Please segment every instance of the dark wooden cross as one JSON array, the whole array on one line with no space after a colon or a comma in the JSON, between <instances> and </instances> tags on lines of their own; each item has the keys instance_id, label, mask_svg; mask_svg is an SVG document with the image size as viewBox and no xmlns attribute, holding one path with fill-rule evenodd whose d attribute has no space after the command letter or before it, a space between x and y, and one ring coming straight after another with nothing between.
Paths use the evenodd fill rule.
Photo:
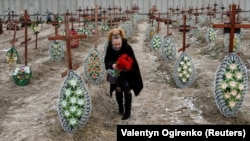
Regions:
<instances>
[{"instance_id":1,"label":"dark wooden cross","mask_svg":"<svg viewBox=\"0 0 250 141\"><path fill-rule=\"evenodd\" d=\"M216 18L217 9L215 8L219 5L215 2L213 5L214 5L214 8L212 9L215 14L214 13L214 18Z\"/></svg>"},{"instance_id":2,"label":"dark wooden cross","mask_svg":"<svg viewBox=\"0 0 250 141\"><path fill-rule=\"evenodd\" d=\"M78 12L78 16L79 14L78 19L79 26L80 28L80 23L81 13L83 10L82 8L81 10L81 5L77 10Z\"/></svg>"},{"instance_id":3,"label":"dark wooden cross","mask_svg":"<svg viewBox=\"0 0 250 141\"><path fill-rule=\"evenodd\" d=\"M196 24L198 23L198 17L201 13L202 15L202 12L198 12L199 9L198 8L197 6L194 13Z\"/></svg>"},{"instance_id":4,"label":"dark wooden cross","mask_svg":"<svg viewBox=\"0 0 250 141\"><path fill-rule=\"evenodd\" d=\"M60 75L63 77L66 76L68 74L68 70L75 70L76 69L80 66L79 64L75 64L74 66L72 65L71 48L71 43L70 43L72 39L79 39L88 37L85 35L70 35L69 30L69 20L68 15L65 15L65 35L61 35L53 36L48 37L48 40L62 40L66 41L66 49L67 53L68 69Z\"/></svg>"},{"instance_id":5,"label":"dark wooden cross","mask_svg":"<svg viewBox=\"0 0 250 141\"><path fill-rule=\"evenodd\" d=\"M88 6L84 11L83 9L83 13L82 16L84 20L84 30L86 28L86 24L87 20L86 20L89 15L88 12L85 11L88 11Z\"/></svg>"},{"instance_id":6,"label":"dark wooden cross","mask_svg":"<svg viewBox=\"0 0 250 141\"><path fill-rule=\"evenodd\" d=\"M167 34L164 38L167 36L172 35L172 33L169 33L169 25L173 23L171 22L177 22L174 20L169 19L169 12L167 12L167 17L168 18L164 19L160 17L160 12L158 16L158 17L155 18L158 23L157 28L157 33L159 33L159 28L160 30L159 25L159 23L161 22L165 22L163 23L167 24Z\"/></svg>"},{"instance_id":7,"label":"dark wooden cross","mask_svg":"<svg viewBox=\"0 0 250 141\"><path fill-rule=\"evenodd\" d=\"M36 14L34 14L36 17L36 21L35 25L38 26L39 22L39 17L37 17L41 14L38 13L38 10ZM37 49L37 45L38 37L38 32L35 31L35 37L36 35L35 40L35 49Z\"/></svg>"},{"instance_id":8,"label":"dark wooden cross","mask_svg":"<svg viewBox=\"0 0 250 141\"><path fill-rule=\"evenodd\" d=\"M178 5L176 9L175 8L176 13L174 14L177 14L178 17L180 13L179 14L180 8L179 10Z\"/></svg>"},{"instance_id":9,"label":"dark wooden cross","mask_svg":"<svg viewBox=\"0 0 250 141\"><path fill-rule=\"evenodd\" d=\"M224 9L225 9L224 5L222 5L221 8L221 21L223 22Z\"/></svg>"},{"instance_id":10,"label":"dark wooden cross","mask_svg":"<svg viewBox=\"0 0 250 141\"><path fill-rule=\"evenodd\" d=\"M104 16L104 18L107 12L104 7L104 10L102 12ZM105 22L105 19L102 21Z\"/></svg>"},{"instance_id":11,"label":"dark wooden cross","mask_svg":"<svg viewBox=\"0 0 250 141\"><path fill-rule=\"evenodd\" d=\"M12 45L13 48L15 46L15 42L19 40L17 38L16 40L16 35L17 27L15 22L14 25L14 31L13 38L10 42Z\"/></svg>"},{"instance_id":12,"label":"dark wooden cross","mask_svg":"<svg viewBox=\"0 0 250 141\"><path fill-rule=\"evenodd\" d=\"M219 12L215 12L212 10L208 10L206 14L209 16L209 25L211 25L212 19L212 17L215 17L216 13L220 13Z\"/></svg>"},{"instance_id":13,"label":"dark wooden cross","mask_svg":"<svg viewBox=\"0 0 250 141\"><path fill-rule=\"evenodd\" d=\"M52 22L52 20L46 24L52 24L50 25L54 26L55 31L55 35L58 35L58 29L60 25L60 23L61 25L63 21L59 22L59 18L60 18L58 13L56 14L54 14L53 17L54 20Z\"/></svg>"},{"instance_id":14,"label":"dark wooden cross","mask_svg":"<svg viewBox=\"0 0 250 141\"><path fill-rule=\"evenodd\" d=\"M178 52L182 51L185 52L185 49L189 47L190 45L191 44L186 45L186 32L189 32L190 29L196 29L196 27L191 27L188 25L186 25L186 18L187 20L185 13L183 16L183 25L179 26L181 27L176 27L174 28L179 29L180 32L183 32L183 47L178 50Z\"/></svg>"},{"instance_id":15,"label":"dark wooden cross","mask_svg":"<svg viewBox=\"0 0 250 141\"><path fill-rule=\"evenodd\" d=\"M70 14L71 16L69 20L71 23L71 30L74 30L74 23L76 20L77 19L73 17L73 13Z\"/></svg>"},{"instance_id":16,"label":"dark wooden cross","mask_svg":"<svg viewBox=\"0 0 250 141\"><path fill-rule=\"evenodd\" d=\"M30 37L28 40L28 25L32 24L34 22L31 22L27 11L25 8L24 13L24 14L22 18L22 21L15 21L15 23L22 23L24 26L25 36L24 34L25 39L21 44L21 45L24 44L25 46L24 59L25 57L25 66L27 66L27 61L28 63L27 59L28 53L28 41L32 39Z\"/></svg>"},{"instance_id":17,"label":"dark wooden cross","mask_svg":"<svg viewBox=\"0 0 250 141\"><path fill-rule=\"evenodd\" d=\"M205 7L203 7L203 4L201 8L200 7L201 13L202 15L205 9Z\"/></svg>"},{"instance_id":18,"label":"dark wooden cross","mask_svg":"<svg viewBox=\"0 0 250 141\"><path fill-rule=\"evenodd\" d=\"M159 11L158 16L157 18L156 16L157 26L156 32L159 33L160 27L160 18L161 20L160 15L161 15Z\"/></svg>"},{"instance_id":19,"label":"dark wooden cross","mask_svg":"<svg viewBox=\"0 0 250 141\"><path fill-rule=\"evenodd\" d=\"M129 20L129 17L130 11L127 6L127 8L124 12L126 15L126 19L125 17L124 22L125 20Z\"/></svg>"},{"instance_id":20,"label":"dark wooden cross","mask_svg":"<svg viewBox=\"0 0 250 141\"><path fill-rule=\"evenodd\" d=\"M191 20L191 16L193 12L193 8L189 6L189 10L188 8L187 12L189 16L189 20Z\"/></svg>"},{"instance_id":21,"label":"dark wooden cross","mask_svg":"<svg viewBox=\"0 0 250 141\"><path fill-rule=\"evenodd\" d=\"M234 3L232 6L230 17L230 23L228 24L215 24L214 23L213 28L225 28L223 29L227 28L230 29L230 33L229 48L229 53L232 53L233 52L233 48L234 38L235 30L238 28L250 28L250 24L244 24L236 23L236 6Z\"/></svg>"},{"instance_id":22,"label":"dark wooden cross","mask_svg":"<svg viewBox=\"0 0 250 141\"><path fill-rule=\"evenodd\" d=\"M98 7L96 3L95 7L94 11L95 10L94 14L95 12L95 34L96 32L95 36L96 34L95 38L96 36L95 43L95 48L97 48L98 40L99 33L98 30L98 18L99 20L98 13Z\"/></svg>"},{"instance_id":23,"label":"dark wooden cross","mask_svg":"<svg viewBox=\"0 0 250 141\"><path fill-rule=\"evenodd\" d=\"M111 9L110 4L108 9L106 9L110 12L108 12L109 14L110 20L108 24L110 27L114 25L113 24L112 22L113 22L112 18L111 14L112 16L111 12L112 8Z\"/></svg>"},{"instance_id":24,"label":"dark wooden cross","mask_svg":"<svg viewBox=\"0 0 250 141\"><path fill-rule=\"evenodd\" d=\"M173 20L169 19L169 12L167 12L167 17L164 21L166 25L167 23L167 34L164 38L167 36L173 35L171 34L173 33L169 33L169 25L173 23L174 22L176 22L176 20Z\"/></svg>"}]
</instances>

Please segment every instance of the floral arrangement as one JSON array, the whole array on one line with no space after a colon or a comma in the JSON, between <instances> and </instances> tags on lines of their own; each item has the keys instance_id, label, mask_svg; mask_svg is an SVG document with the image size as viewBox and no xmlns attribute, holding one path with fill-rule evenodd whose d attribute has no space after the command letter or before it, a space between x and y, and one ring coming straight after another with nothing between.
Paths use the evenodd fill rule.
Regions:
<instances>
[{"instance_id":1,"label":"floral arrangement","mask_svg":"<svg viewBox=\"0 0 250 141\"><path fill-rule=\"evenodd\" d=\"M117 69L120 71L130 71L132 69L133 59L129 56L126 54L121 55L119 58L118 58L116 63L117 65Z\"/></svg>"},{"instance_id":2,"label":"floral arrangement","mask_svg":"<svg viewBox=\"0 0 250 141\"><path fill-rule=\"evenodd\" d=\"M88 29L90 30L94 30L95 28L95 24L90 23L88 24L87 25Z\"/></svg>"},{"instance_id":3,"label":"floral arrangement","mask_svg":"<svg viewBox=\"0 0 250 141\"><path fill-rule=\"evenodd\" d=\"M103 22L101 27L102 31L108 31L109 27L108 24L104 23Z\"/></svg>"},{"instance_id":4,"label":"floral arrangement","mask_svg":"<svg viewBox=\"0 0 250 141\"><path fill-rule=\"evenodd\" d=\"M217 71L216 77L215 88L215 97L217 105L222 113L226 116L229 117L235 116L236 114L239 110L243 102L245 94L247 90L247 83L248 81L247 70L244 64L241 60L236 54L232 53L224 59Z\"/></svg>"},{"instance_id":5,"label":"floral arrangement","mask_svg":"<svg viewBox=\"0 0 250 141\"><path fill-rule=\"evenodd\" d=\"M6 56L6 62L10 64L16 64L18 62L19 58L17 50L16 51L15 47L12 47L7 51Z\"/></svg>"},{"instance_id":6,"label":"floral arrangement","mask_svg":"<svg viewBox=\"0 0 250 141\"><path fill-rule=\"evenodd\" d=\"M65 43L62 41L53 41L51 42L50 43L49 50L49 54L52 60L56 60L59 61L64 57L64 53Z\"/></svg>"},{"instance_id":7,"label":"floral arrangement","mask_svg":"<svg viewBox=\"0 0 250 141\"><path fill-rule=\"evenodd\" d=\"M139 15L136 13L132 14L134 15L130 15L133 17L131 18L134 25L139 21Z\"/></svg>"},{"instance_id":8,"label":"floral arrangement","mask_svg":"<svg viewBox=\"0 0 250 141\"><path fill-rule=\"evenodd\" d=\"M178 68L178 73L180 80L184 83L186 83L189 79L191 72L192 72L191 63L188 57L186 56L184 56L181 61Z\"/></svg>"},{"instance_id":9,"label":"floral arrangement","mask_svg":"<svg viewBox=\"0 0 250 141\"><path fill-rule=\"evenodd\" d=\"M14 70L13 77L15 84L19 85L20 86L24 86L28 84L29 83L32 76L32 72L29 66L21 66L19 67L18 67Z\"/></svg>"},{"instance_id":10,"label":"floral arrangement","mask_svg":"<svg viewBox=\"0 0 250 141\"><path fill-rule=\"evenodd\" d=\"M162 38L159 36L161 35L155 34L151 41L151 47L153 50L157 50L161 47L162 43Z\"/></svg>"},{"instance_id":11,"label":"floral arrangement","mask_svg":"<svg viewBox=\"0 0 250 141\"><path fill-rule=\"evenodd\" d=\"M191 34L195 37L198 37L201 33L201 29L198 27L196 27L196 29L191 30Z\"/></svg>"},{"instance_id":12,"label":"floral arrangement","mask_svg":"<svg viewBox=\"0 0 250 141\"><path fill-rule=\"evenodd\" d=\"M208 28L207 32L205 36L205 38L208 43L214 42L216 39L217 35L214 29L212 28Z\"/></svg>"},{"instance_id":13,"label":"floral arrangement","mask_svg":"<svg viewBox=\"0 0 250 141\"><path fill-rule=\"evenodd\" d=\"M125 22L121 25L122 30L123 29L124 30L126 38L128 38L132 32L133 30L133 26L131 21L127 21Z\"/></svg>"},{"instance_id":14,"label":"floral arrangement","mask_svg":"<svg viewBox=\"0 0 250 141\"><path fill-rule=\"evenodd\" d=\"M173 69L174 74L174 78L175 82L176 83L178 87L182 88L186 88L190 86L191 86L194 81L195 77L195 69L194 65L192 61L192 59L189 53L185 52L183 52L177 60L174 65L174 71Z\"/></svg>"},{"instance_id":15,"label":"floral arrangement","mask_svg":"<svg viewBox=\"0 0 250 141\"><path fill-rule=\"evenodd\" d=\"M86 28L78 28L77 31L79 34L84 34L88 37L87 38L91 35L91 32Z\"/></svg>"},{"instance_id":16,"label":"floral arrangement","mask_svg":"<svg viewBox=\"0 0 250 141\"><path fill-rule=\"evenodd\" d=\"M238 34L236 33L234 37L233 48L233 52L238 52L240 49L240 41L241 43L240 38L240 34ZM227 34L225 36L224 42L225 50L228 51L229 47L230 36L231 35Z\"/></svg>"},{"instance_id":17,"label":"floral arrangement","mask_svg":"<svg viewBox=\"0 0 250 141\"><path fill-rule=\"evenodd\" d=\"M151 23L147 28L146 30L145 39L143 40L147 41L151 41L151 40L153 37L155 33L156 29L156 25L151 26L153 25Z\"/></svg>"},{"instance_id":18,"label":"floral arrangement","mask_svg":"<svg viewBox=\"0 0 250 141\"><path fill-rule=\"evenodd\" d=\"M176 53L176 48L174 43L172 39L170 38L165 38L163 44L162 51L162 55L164 59L164 60L169 61L171 61L175 59Z\"/></svg>"},{"instance_id":19,"label":"floral arrangement","mask_svg":"<svg viewBox=\"0 0 250 141\"><path fill-rule=\"evenodd\" d=\"M200 15L198 18L200 23L203 24L207 23L208 21L208 17L205 15Z\"/></svg>"},{"instance_id":20,"label":"floral arrangement","mask_svg":"<svg viewBox=\"0 0 250 141\"><path fill-rule=\"evenodd\" d=\"M55 20L57 20L55 21L59 23L57 26L57 28L60 28L60 24L61 26L60 22L61 24L63 20L60 16L57 15Z\"/></svg>"},{"instance_id":21,"label":"floral arrangement","mask_svg":"<svg viewBox=\"0 0 250 141\"><path fill-rule=\"evenodd\" d=\"M105 73L105 68L103 62L103 57L96 48L93 48L88 54L84 60L84 73L87 80L93 83L97 83L96 84L100 83L103 78L103 77Z\"/></svg>"},{"instance_id":22,"label":"floral arrangement","mask_svg":"<svg viewBox=\"0 0 250 141\"><path fill-rule=\"evenodd\" d=\"M31 26L31 28L34 33L35 34L39 34L37 33L41 32L42 28L42 24L40 24L32 23Z\"/></svg>"},{"instance_id":23,"label":"floral arrangement","mask_svg":"<svg viewBox=\"0 0 250 141\"><path fill-rule=\"evenodd\" d=\"M64 130L69 133L73 133L80 127L84 126L87 121L89 118L91 110L91 101L90 96L84 84L81 79L81 77L76 74L71 70L70 70L62 88L61 89L59 99L58 110L59 108L58 113L60 118L61 124Z\"/></svg>"}]
</instances>

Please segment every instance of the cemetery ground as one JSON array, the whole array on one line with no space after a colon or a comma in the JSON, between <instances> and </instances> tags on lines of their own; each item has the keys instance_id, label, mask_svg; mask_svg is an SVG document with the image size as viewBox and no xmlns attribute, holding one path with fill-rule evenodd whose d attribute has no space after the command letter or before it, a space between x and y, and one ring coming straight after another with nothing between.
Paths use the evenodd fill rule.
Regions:
<instances>
[{"instance_id":1,"label":"cemetery ground","mask_svg":"<svg viewBox=\"0 0 250 141\"><path fill-rule=\"evenodd\" d=\"M224 49L224 35L221 29L216 29L218 37L215 43L207 44L204 37L207 27L202 27L202 34L196 38L188 32L186 41L191 46L185 50L191 54L196 70L196 75L194 83L188 88L178 88L173 79L173 70L174 62L167 62L162 59L160 55L160 50L154 52L151 48L149 42L144 41L146 30L149 25L147 21L139 21L136 29L128 39L129 42L133 48L139 64L143 80L144 87L139 96L135 97L133 94L131 117L127 120L123 121L118 113L118 107L115 100L115 95L109 97L109 83L105 80L106 75L100 84L85 83L90 94L92 102L92 109L90 117L84 128L73 134L68 134L61 128L57 110L58 98L60 90L66 77L61 78L61 73L67 70L67 63L66 52L64 58L60 61L54 61L50 59L48 51L49 42L48 37L54 35L54 27L44 24L42 32L38 36L38 46L35 50L35 36L31 29L28 30L28 36L33 39L28 42L28 64L32 71L32 78L30 83L26 86L18 86L13 82L12 77L13 72L16 67L24 64L24 46L19 44L24 40L24 30L17 31L17 37L16 48L19 54L20 60L18 64L12 65L5 62L6 50L11 47L10 41L13 37L13 31L5 31L0 37L0 141L50 141L112 141L116 140L116 125L139 124L154 125L152 124L169 125L184 125L219 124L225 125L232 124L240 124L238 125L250 124L250 94L249 89L246 94L245 99L240 111L236 117L228 118L221 114L216 105L214 97L214 84L216 71L222 59L227 55L228 51ZM80 67L76 71L84 81L83 66L83 61L89 50L94 48L94 38L82 39L78 48L72 48L72 59L73 63L81 63ZM248 71L250 70L250 29L243 29L241 37L241 49L240 49L242 61L246 64ZM171 36L174 40L177 48L182 48L182 34L175 29L170 28ZM101 36L98 42L98 49L104 54L104 45L106 42L105 33L100 32ZM166 25L160 23L160 30L159 34L163 37L166 33ZM177 57L181 53L177 53Z\"/></svg>"}]
</instances>

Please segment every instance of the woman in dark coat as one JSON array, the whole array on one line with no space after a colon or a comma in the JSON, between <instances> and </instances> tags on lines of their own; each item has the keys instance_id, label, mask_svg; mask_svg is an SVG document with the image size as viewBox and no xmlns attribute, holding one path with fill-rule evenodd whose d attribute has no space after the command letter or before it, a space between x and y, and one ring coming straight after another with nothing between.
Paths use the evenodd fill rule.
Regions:
<instances>
[{"instance_id":1,"label":"woman in dark coat","mask_svg":"<svg viewBox=\"0 0 250 141\"><path fill-rule=\"evenodd\" d=\"M131 91L132 89L136 97L137 96L138 96L141 91L143 87L143 84L141 75L138 63L135 56L132 48L128 43L123 30L119 29L112 29L108 34L108 44L104 61L105 61L105 66L106 70L111 69L113 69L118 70L117 65L117 59L121 56L125 54L132 58L133 62L132 65L131 70L127 71L120 71L120 73L114 85L110 83L110 96L111 94L111 97L114 90L116 94L116 98L119 108L119 114L123 115L122 120L125 120L129 118L131 113L131 109L132 97ZM123 106L123 96L125 102Z\"/></svg>"}]
</instances>

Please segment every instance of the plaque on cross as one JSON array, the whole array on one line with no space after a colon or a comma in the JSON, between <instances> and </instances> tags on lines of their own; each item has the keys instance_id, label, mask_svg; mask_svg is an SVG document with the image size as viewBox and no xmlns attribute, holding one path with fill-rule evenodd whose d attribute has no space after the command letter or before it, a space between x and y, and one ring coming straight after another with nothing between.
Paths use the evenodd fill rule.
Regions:
<instances>
[{"instance_id":1,"label":"plaque on cross","mask_svg":"<svg viewBox=\"0 0 250 141\"><path fill-rule=\"evenodd\" d=\"M230 15L230 22L226 24L215 24L211 27L216 28L222 28L226 29L225 28L230 30L230 34L229 47L229 53L232 53L233 52L233 48L234 36L236 30L242 28L250 28L250 24L244 24L236 23L236 6L234 3L232 6L231 12L232 11Z\"/></svg>"},{"instance_id":2,"label":"plaque on cross","mask_svg":"<svg viewBox=\"0 0 250 141\"><path fill-rule=\"evenodd\" d=\"M79 66L79 64L74 65L74 66L72 65L71 48L71 40L74 39L79 39L88 37L85 35L70 35L69 32L69 20L67 15L65 15L65 35L60 35L52 36L48 37L48 40L64 40L66 43L67 58L68 64L68 70L62 73L61 76L63 77L67 75L69 69L70 70L74 70L78 68Z\"/></svg>"}]
</instances>

